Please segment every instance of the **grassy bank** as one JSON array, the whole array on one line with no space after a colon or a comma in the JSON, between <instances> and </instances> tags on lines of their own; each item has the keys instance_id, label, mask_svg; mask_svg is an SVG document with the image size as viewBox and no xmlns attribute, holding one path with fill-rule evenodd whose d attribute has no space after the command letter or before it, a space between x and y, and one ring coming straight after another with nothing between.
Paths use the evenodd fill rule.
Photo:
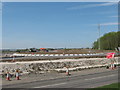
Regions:
<instances>
[{"instance_id":1,"label":"grassy bank","mask_svg":"<svg viewBox=\"0 0 120 90\"><path fill-rule=\"evenodd\" d=\"M87 89L90 90L120 90L120 83L115 83L111 84L103 86L97 88Z\"/></svg>"},{"instance_id":2,"label":"grassy bank","mask_svg":"<svg viewBox=\"0 0 120 90\"><path fill-rule=\"evenodd\" d=\"M120 83L112 83L114 84L106 85L98 88L120 88L119 85L120 87Z\"/></svg>"}]
</instances>

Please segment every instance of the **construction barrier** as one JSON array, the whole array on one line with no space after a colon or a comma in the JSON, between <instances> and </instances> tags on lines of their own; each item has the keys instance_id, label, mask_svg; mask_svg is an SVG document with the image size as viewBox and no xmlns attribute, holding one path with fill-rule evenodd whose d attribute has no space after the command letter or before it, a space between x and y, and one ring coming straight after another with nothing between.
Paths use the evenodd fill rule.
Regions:
<instances>
[{"instance_id":1,"label":"construction barrier","mask_svg":"<svg viewBox=\"0 0 120 90\"><path fill-rule=\"evenodd\" d=\"M93 54L17 54L17 53L12 54L15 56L95 56L95 55L100 55L101 53L93 53ZM103 54L103 53L102 53Z\"/></svg>"}]
</instances>

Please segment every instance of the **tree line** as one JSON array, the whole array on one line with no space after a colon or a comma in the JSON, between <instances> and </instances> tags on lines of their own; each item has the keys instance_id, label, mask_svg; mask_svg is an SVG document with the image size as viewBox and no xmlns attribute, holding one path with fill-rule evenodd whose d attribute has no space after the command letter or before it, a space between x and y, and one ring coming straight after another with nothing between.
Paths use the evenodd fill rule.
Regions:
<instances>
[{"instance_id":1,"label":"tree line","mask_svg":"<svg viewBox=\"0 0 120 90\"><path fill-rule=\"evenodd\" d=\"M115 48L120 47L120 31L116 32L110 32L105 34L101 37L97 39L98 40L94 42L93 45L93 49L98 49L99 47L99 39L100 41L100 49L103 50L115 50Z\"/></svg>"}]
</instances>

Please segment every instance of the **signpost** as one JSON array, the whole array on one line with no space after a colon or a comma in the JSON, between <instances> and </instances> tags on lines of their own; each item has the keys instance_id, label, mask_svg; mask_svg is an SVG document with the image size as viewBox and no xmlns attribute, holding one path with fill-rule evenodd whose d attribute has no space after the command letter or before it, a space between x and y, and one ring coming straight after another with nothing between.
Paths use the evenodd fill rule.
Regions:
<instances>
[{"instance_id":1,"label":"signpost","mask_svg":"<svg viewBox=\"0 0 120 90\"><path fill-rule=\"evenodd\" d=\"M114 54L116 53L107 53L106 59L107 58L109 59L114 58Z\"/></svg>"},{"instance_id":2,"label":"signpost","mask_svg":"<svg viewBox=\"0 0 120 90\"><path fill-rule=\"evenodd\" d=\"M107 58L111 60L111 66L110 64L112 70L113 69L115 68L114 65L115 67L114 62L113 60L112 62L112 60L114 57L115 53L107 53L106 59Z\"/></svg>"}]
</instances>

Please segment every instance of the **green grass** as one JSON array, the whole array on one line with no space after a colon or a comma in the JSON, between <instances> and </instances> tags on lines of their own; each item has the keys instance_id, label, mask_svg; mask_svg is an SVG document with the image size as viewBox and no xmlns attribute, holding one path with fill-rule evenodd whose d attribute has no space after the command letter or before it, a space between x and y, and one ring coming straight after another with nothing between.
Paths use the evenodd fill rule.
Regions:
<instances>
[{"instance_id":1,"label":"green grass","mask_svg":"<svg viewBox=\"0 0 120 90\"><path fill-rule=\"evenodd\" d=\"M103 86L96 88L92 88L88 90L120 90L120 83L114 83L112 84L111 84Z\"/></svg>"},{"instance_id":2,"label":"green grass","mask_svg":"<svg viewBox=\"0 0 120 90\"><path fill-rule=\"evenodd\" d=\"M120 83L112 83L114 84L107 85L100 87L97 88L119 88L120 84Z\"/></svg>"}]
</instances>

